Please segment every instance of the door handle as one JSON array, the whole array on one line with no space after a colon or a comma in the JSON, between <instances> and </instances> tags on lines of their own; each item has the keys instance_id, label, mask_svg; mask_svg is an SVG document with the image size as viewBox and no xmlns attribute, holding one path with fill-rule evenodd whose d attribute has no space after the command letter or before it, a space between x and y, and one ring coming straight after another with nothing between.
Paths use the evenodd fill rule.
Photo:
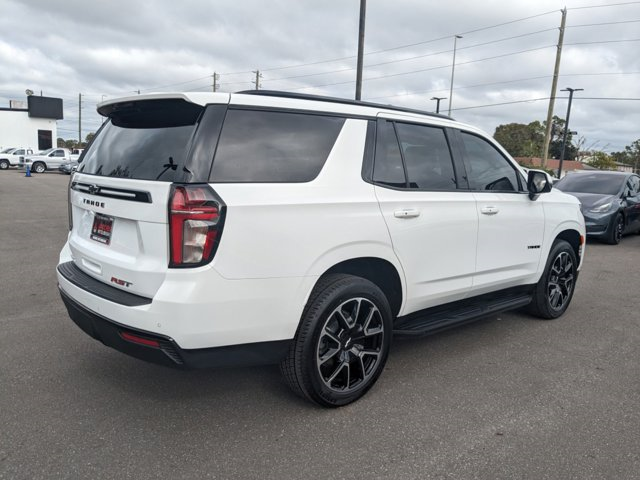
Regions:
<instances>
[{"instance_id":1,"label":"door handle","mask_svg":"<svg viewBox=\"0 0 640 480\"><path fill-rule=\"evenodd\" d=\"M397 218L414 218L419 216L420 215L420 211L416 209L402 209L394 212L394 216Z\"/></svg>"},{"instance_id":2,"label":"door handle","mask_svg":"<svg viewBox=\"0 0 640 480\"><path fill-rule=\"evenodd\" d=\"M487 215L494 215L498 213L499 211L500 210L496 207L492 206L486 206L481 208L481 213Z\"/></svg>"}]
</instances>

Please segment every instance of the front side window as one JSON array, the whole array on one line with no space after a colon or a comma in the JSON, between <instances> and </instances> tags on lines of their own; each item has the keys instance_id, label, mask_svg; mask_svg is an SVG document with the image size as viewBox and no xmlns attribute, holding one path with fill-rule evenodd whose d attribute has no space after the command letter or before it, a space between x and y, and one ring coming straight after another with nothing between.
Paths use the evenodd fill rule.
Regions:
<instances>
[{"instance_id":1,"label":"front side window","mask_svg":"<svg viewBox=\"0 0 640 480\"><path fill-rule=\"evenodd\" d=\"M25 151L23 150L17 150L12 154L17 155L24 155Z\"/></svg>"},{"instance_id":2,"label":"front side window","mask_svg":"<svg viewBox=\"0 0 640 480\"><path fill-rule=\"evenodd\" d=\"M640 177L634 175L629 178L628 182L629 192L629 196L637 196L640 192Z\"/></svg>"},{"instance_id":3,"label":"front side window","mask_svg":"<svg viewBox=\"0 0 640 480\"><path fill-rule=\"evenodd\" d=\"M424 190L455 190L457 186L452 159L447 140L443 129L422 125L397 123L396 127L401 147L409 181L409 187Z\"/></svg>"},{"instance_id":4,"label":"front side window","mask_svg":"<svg viewBox=\"0 0 640 480\"><path fill-rule=\"evenodd\" d=\"M519 191L519 184L517 174L515 169L510 163L492 144L478 136L469 133L461 132L465 154L468 181L472 190L485 191L497 191L508 192Z\"/></svg>"},{"instance_id":5,"label":"front side window","mask_svg":"<svg viewBox=\"0 0 640 480\"><path fill-rule=\"evenodd\" d=\"M331 116L288 112L244 110L230 109L225 117L210 176L210 181L223 183L306 182L313 180L319 173L326 161L345 122L344 118Z\"/></svg>"}]
</instances>

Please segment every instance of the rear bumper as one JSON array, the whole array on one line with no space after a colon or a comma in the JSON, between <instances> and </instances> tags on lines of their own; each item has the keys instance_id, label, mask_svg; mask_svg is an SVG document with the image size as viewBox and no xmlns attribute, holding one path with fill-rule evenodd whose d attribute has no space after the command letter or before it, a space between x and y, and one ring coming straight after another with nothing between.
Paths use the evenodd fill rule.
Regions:
<instances>
[{"instance_id":1,"label":"rear bumper","mask_svg":"<svg viewBox=\"0 0 640 480\"><path fill-rule=\"evenodd\" d=\"M59 290L63 301L71 318L84 332L105 345L133 357L154 363L181 368L202 368L274 364L280 362L288 352L290 340L273 341L197 349L181 349L172 338L154 333L132 328L115 322L87 309L74 300L61 289ZM141 339L145 344L137 343L126 339L124 337Z\"/></svg>"}]
</instances>

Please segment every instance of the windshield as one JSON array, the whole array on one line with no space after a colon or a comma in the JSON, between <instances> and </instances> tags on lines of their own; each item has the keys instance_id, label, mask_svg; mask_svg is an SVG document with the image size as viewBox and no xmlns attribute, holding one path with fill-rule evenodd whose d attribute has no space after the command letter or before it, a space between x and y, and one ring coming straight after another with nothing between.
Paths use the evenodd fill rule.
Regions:
<instances>
[{"instance_id":1,"label":"windshield","mask_svg":"<svg viewBox=\"0 0 640 480\"><path fill-rule=\"evenodd\" d=\"M9 153L14 150L16 149L14 148L7 148L3 150L0 153L5 154L5 153Z\"/></svg>"},{"instance_id":2,"label":"windshield","mask_svg":"<svg viewBox=\"0 0 640 480\"><path fill-rule=\"evenodd\" d=\"M197 122L203 109L199 106L179 100L162 100L160 101L146 101L117 105L110 114L110 119L95 137L89 149L85 151L80 172L103 176L173 182L179 180L189 171L185 163Z\"/></svg>"},{"instance_id":3,"label":"windshield","mask_svg":"<svg viewBox=\"0 0 640 480\"><path fill-rule=\"evenodd\" d=\"M575 173L566 176L554 185L554 187L566 192L599 194L604 195L617 195L621 190L626 178L624 175L614 174L595 173L591 174L583 173Z\"/></svg>"},{"instance_id":4,"label":"windshield","mask_svg":"<svg viewBox=\"0 0 640 480\"><path fill-rule=\"evenodd\" d=\"M54 148L50 148L52 149L45 150L40 152L39 155L46 155L56 149Z\"/></svg>"}]
</instances>

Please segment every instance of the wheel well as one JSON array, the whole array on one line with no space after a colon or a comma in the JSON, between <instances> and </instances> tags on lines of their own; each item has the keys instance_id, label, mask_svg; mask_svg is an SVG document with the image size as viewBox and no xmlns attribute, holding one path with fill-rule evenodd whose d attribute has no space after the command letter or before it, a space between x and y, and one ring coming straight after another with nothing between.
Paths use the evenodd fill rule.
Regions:
<instances>
[{"instance_id":1,"label":"wheel well","mask_svg":"<svg viewBox=\"0 0 640 480\"><path fill-rule=\"evenodd\" d=\"M324 275L336 273L348 274L358 276L366 279L377 285L383 291L389 302L392 313L395 317L399 313L402 302L402 286L399 274L394 266L389 262L380 258L370 257L362 257L345 261L335 265L325 272Z\"/></svg>"},{"instance_id":2,"label":"wheel well","mask_svg":"<svg viewBox=\"0 0 640 480\"><path fill-rule=\"evenodd\" d=\"M580 238L580 234L575 230L565 230L559 234L556 238L564 240L568 242L572 246L576 256L579 260Z\"/></svg>"}]
</instances>

